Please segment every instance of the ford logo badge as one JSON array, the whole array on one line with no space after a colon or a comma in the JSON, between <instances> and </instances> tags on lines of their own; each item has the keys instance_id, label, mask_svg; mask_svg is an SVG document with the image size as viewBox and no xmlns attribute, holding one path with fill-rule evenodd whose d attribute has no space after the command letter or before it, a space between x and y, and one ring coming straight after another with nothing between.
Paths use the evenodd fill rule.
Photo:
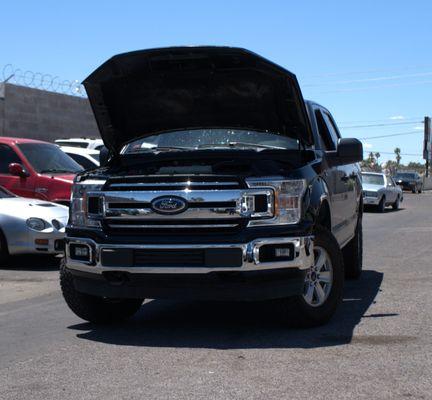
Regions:
<instances>
[{"instance_id":1,"label":"ford logo badge","mask_svg":"<svg viewBox=\"0 0 432 400\"><path fill-rule=\"evenodd\" d=\"M154 211L160 214L177 214L182 212L186 210L187 206L187 201L179 197L167 196L163 196L154 199L151 203L151 206Z\"/></svg>"}]
</instances>

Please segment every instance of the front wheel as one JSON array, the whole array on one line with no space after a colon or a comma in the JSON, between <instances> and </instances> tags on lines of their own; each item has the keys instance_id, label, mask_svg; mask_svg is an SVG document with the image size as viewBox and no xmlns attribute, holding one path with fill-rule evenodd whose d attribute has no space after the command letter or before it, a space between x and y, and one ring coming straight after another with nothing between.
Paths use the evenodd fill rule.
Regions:
<instances>
[{"instance_id":1,"label":"front wheel","mask_svg":"<svg viewBox=\"0 0 432 400\"><path fill-rule=\"evenodd\" d=\"M79 317L89 322L101 324L114 323L119 322L128 318L135 314L140 308L144 299L112 299L94 296L78 292L74 287L72 274L67 269L63 258L60 265L60 284L63 296L70 309Z\"/></svg>"},{"instance_id":2,"label":"front wheel","mask_svg":"<svg viewBox=\"0 0 432 400\"><path fill-rule=\"evenodd\" d=\"M7 243L6 239L2 231L0 229L0 266L5 264L7 260L9 255Z\"/></svg>"},{"instance_id":3,"label":"front wheel","mask_svg":"<svg viewBox=\"0 0 432 400\"><path fill-rule=\"evenodd\" d=\"M378 210L378 212L383 213L385 210L385 202L386 200L384 196L383 196L380 201L377 208Z\"/></svg>"},{"instance_id":4,"label":"front wheel","mask_svg":"<svg viewBox=\"0 0 432 400\"><path fill-rule=\"evenodd\" d=\"M328 322L335 312L342 299L344 279L343 257L339 245L331 232L322 227L317 227L315 232L314 249L314 263L307 271L304 282L303 293L298 296L277 300L278 308L281 314L281 319L297 327L313 327L322 325Z\"/></svg>"}]
</instances>

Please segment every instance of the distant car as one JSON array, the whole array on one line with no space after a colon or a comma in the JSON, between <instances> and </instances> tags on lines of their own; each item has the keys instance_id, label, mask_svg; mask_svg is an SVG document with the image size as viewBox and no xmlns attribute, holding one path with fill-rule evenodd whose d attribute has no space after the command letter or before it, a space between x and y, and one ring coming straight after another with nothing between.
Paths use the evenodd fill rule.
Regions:
<instances>
[{"instance_id":1,"label":"distant car","mask_svg":"<svg viewBox=\"0 0 432 400\"><path fill-rule=\"evenodd\" d=\"M84 170L81 166L63 152L57 145L46 142L28 139L8 137L0 137L0 185L13 193L23 197L34 198L50 201L66 205L70 203L71 187L75 174Z\"/></svg>"},{"instance_id":2,"label":"distant car","mask_svg":"<svg viewBox=\"0 0 432 400\"><path fill-rule=\"evenodd\" d=\"M365 206L372 205L377 207L380 212L383 212L386 206L391 206L396 210L398 209L400 204L403 200L403 193L401 188L394 182L393 178L382 173L362 172L363 198L363 203Z\"/></svg>"},{"instance_id":3,"label":"distant car","mask_svg":"<svg viewBox=\"0 0 432 400\"><path fill-rule=\"evenodd\" d=\"M414 193L421 193L423 188L423 181L421 176L416 172L398 172L394 177L395 182L405 190L410 190Z\"/></svg>"},{"instance_id":4,"label":"distant car","mask_svg":"<svg viewBox=\"0 0 432 400\"><path fill-rule=\"evenodd\" d=\"M0 186L0 261L10 255L25 254L57 254L63 252L63 242L68 216L68 207L49 202L33 199L28 199L17 196Z\"/></svg>"},{"instance_id":5,"label":"distant car","mask_svg":"<svg viewBox=\"0 0 432 400\"><path fill-rule=\"evenodd\" d=\"M71 138L69 139L59 139L55 140L55 143L60 146L74 147L92 150L100 150L104 145L102 139L80 138Z\"/></svg>"},{"instance_id":6,"label":"distant car","mask_svg":"<svg viewBox=\"0 0 432 400\"><path fill-rule=\"evenodd\" d=\"M73 159L85 169L93 169L99 167L100 163L99 162L99 157L100 151L75 147L71 147L61 146L61 150L65 152L69 156Z\"/></svg>"}]
</instances>

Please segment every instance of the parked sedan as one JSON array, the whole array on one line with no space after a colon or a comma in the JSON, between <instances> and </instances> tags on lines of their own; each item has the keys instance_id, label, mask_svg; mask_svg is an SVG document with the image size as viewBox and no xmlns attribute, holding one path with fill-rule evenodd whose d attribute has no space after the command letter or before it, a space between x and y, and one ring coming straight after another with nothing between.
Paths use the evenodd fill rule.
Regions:
<instances>
[{"instance_id":1,"label":"parked sedan","mask_svg":"<svg viewBox=\"0 0 432 400\"><path fill-rule=\"evenodd\" d=\"M100 151L97 150L87 149L76 147L60 146L61 150L63 151L70 157L79 164L85 169L93 169L99 167L100 163L99 162L99 157Z\"/></svg>"},{"instance_id":2,"label":"parked sedan","mask_svg":"<svg viewBox=\"0 0 432 400\"><path fill-rule=\"evenodd\" d=\"M63 248L63 242L68 216L68 208L61 205L41 200L19 197L0 186L0 260L5 259L8 255L27 254L57 254L62 252Z\"/></svg>"},{"instance_id":3,"label":"parked sedan","mask_svg":"<svg viewBox=\"0 0 432 400\"><path fill-rule=\"evenodd\" d=\"M414 193L421 193L423 188L423 182L421 177L418 173L414 172L398 172L394 177L395 182L405 190L410 190Z\"/></svg>"},{"instance_id":4,"label":"parked sedan","mask_svg":"<svg viewBox=\"0 0 432 400\"><path fill-rule=\"evenodd\" d=\"M403 200L403 193L401 188L394 182L393 178L382 173L362 172L363 202L365 206L370 205L376 206L380 212L383 212L386 206L391 206L396 210L398 209L400 204Z\"/></svg>"}]
</instances>

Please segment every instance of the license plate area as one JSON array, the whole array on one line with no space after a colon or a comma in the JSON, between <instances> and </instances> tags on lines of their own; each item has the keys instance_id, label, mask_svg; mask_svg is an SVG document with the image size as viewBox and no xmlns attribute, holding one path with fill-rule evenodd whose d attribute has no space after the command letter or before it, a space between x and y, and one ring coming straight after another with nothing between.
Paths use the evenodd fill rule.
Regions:
<instances>
[{"instance_id":1,"label":"license plate area","mask_svg":"<svg viewBox=\"0 0 432 400\"><path fill-rule=\"evenodd\" d=\"M204 267L208 268L225 267L242 267L243 256L241 248L220 248L216 249L208 248L200 249L102 249L101 254L101 265L107 267L189 267Z\"/></svg>"}]
</instances>

